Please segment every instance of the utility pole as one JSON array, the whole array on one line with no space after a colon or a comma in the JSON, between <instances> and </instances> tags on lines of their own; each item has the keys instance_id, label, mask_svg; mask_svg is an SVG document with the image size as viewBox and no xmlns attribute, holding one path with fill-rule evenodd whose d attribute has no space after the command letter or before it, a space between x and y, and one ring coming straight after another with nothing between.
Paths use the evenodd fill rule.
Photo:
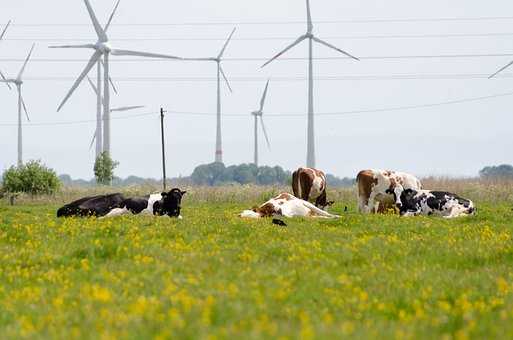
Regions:
<instances>
[{"instance_id":1,"label":"utility pole","mask_svg":"<svg viewBox=\"0 0 513 340\"><path fill-rule=\"evenodd\" d=\"M161 132L162 152L162 157L163 177L163 190L166 191L166 168L165 149L165 145L164 126L164 114L167 112L162 108L160 109L161 127Z\"/></svg>"}]
</instances>

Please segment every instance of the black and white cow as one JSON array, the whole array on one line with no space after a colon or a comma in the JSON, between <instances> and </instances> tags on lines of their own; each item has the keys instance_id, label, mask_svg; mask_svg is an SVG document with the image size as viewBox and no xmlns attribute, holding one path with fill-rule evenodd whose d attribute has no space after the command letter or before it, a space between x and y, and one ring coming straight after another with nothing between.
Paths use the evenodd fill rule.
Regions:
<instances>
[{"instance_id":1,"label":"black and white cow","mask_svg":"<svg viewBox=\"0 0 513 340\"><path fill-rule=\"evenodd\" d=\"M473 215L476 210L472 201L467 199L462 198L455 194L440 191L418 190L419 191L408 189L403 191L400 197L402 205L400 209L401 216L435 215L447 218L453 218L468 215Z\"/></svg>"},{"instance_id":2,"label":"black and white cow","mask_svg":"<svg viewBox=\"0 0 513 340\"><path fill-rule=\"evenodd\" d=\"M181 201L186 192L176 188L168 192L164 192L160 194L154 194L143 197L130 198L126 198L121 194L102 195L80 199L64 206L57 211L57 217L84 217L91 216L103 218L113 217L128 214L149 214L159 216L167 216L171 217L182 218L180 214L181 210Z\"/></svg>"}]
</instances>

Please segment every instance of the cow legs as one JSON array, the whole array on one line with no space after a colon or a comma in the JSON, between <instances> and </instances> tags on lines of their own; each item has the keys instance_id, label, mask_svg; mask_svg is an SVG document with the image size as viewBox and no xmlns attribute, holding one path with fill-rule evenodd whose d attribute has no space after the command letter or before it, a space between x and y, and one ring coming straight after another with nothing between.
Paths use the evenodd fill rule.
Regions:
<instances>
[{"instance_id":1,"label":"cow legs","mask_svg":"<svg viewBox=\"0 0 513 340\"><path fill-rule=\"evenodd\" d=\"M126 207L124 208L116 208L112 210L106 215L103 217L101 218L108 218L120 216L128 214L132 214L131 213Z\"/></svg>"}]
</instances>

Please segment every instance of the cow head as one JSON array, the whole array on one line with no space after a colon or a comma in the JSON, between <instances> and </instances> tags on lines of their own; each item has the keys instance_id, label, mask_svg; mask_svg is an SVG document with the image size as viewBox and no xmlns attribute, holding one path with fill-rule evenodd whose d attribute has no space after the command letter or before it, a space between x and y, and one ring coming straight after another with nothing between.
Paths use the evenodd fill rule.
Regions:
<instances>
[{"instance_id":1,"label":"cow head","mask_svg":"<svg viewBox=\"0 0 513 340\"><path fill-rule=\"evenodd\" d=\"M336 202L332 201L328 201L327 199L326 192L324 192L316 199L315 206L323 210L326 210L326 208L331 206Z\"/></svg>"},{"instance_id":2,"label":"cow head","mask_svg":"<svg viewBox=\"0 0 513 340\"><path fill-rule=\"evenodd\" d=\"M175 188L168 192L164 192L161 194L162 198L160 201L155 204L154 210L154 214L162 216L167 215L170 217L180 217L181 207L181 202L183 197L186 193L186 191L183 191L177 188Z\"/></svg>"},{"instance_id":3,"label":"cow head","mask_svg":"<svg viewBox=\"0 0 513 340\"><path fill-rule=\"evenodd\" d=\"M402 209L402 205L403 205L401 198L401 196L404 191L404 190L403 186L399 184L395 184L385 191L388 194L393 196L394 198L395 204L398 209Z\"/></svg>"},{"instance_id":4,"label":"cow head","mask_svg":"<svg viewBox=\"0 0 513 340\"><path fill-rule=\"evenodd\" d=\"M417 202L415 198L416 194L417 196L417 191L416 191L412 189L407 189L401 192L400 198L402 205L401 203L400 211L401 215L405 214L410 211L416 211L418 207L417 206Z\"/></svg>"}]
</instances>

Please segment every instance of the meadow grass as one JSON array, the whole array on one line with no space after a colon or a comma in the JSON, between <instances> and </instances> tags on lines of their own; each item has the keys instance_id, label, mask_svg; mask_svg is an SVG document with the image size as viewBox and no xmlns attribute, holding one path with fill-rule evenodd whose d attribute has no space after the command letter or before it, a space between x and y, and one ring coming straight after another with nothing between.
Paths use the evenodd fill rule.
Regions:
<instances>
[{"instance_id":1,"label":"meadow grass","mask_svg":"<svg viewBox=\"0 0 513 340\"><path fill-rule=\"evenodd\" d=\"M189 197L184 201L183 220L145 216L122 217L108 220L54 218L61 198L28 201L13 207L0 204L0 333L3 338L129 338L291 338L409 338L413 339L452 338L513 338L513 207L507 184L497 185L494 196L484 183L451 183L454 187L476 201L479 211L477 216L451 220L424 217L366 216L355 213L354 189L330 191L338 202L331 211L343 215L339 220L288 219L286 227L273 226L269 220L249 221L236 217L241 210L262 202L282 188L232 188L210 189L191 188Z\"/></svg>"}]
</instances>

